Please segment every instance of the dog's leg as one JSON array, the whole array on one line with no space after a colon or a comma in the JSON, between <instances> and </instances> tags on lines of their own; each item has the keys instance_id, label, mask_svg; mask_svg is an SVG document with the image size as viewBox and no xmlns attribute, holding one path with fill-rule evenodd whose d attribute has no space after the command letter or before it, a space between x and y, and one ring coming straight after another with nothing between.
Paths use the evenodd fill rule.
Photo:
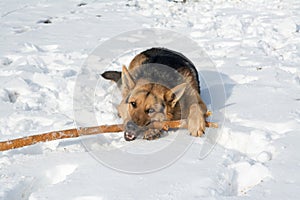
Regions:
<instances>
[{"instance_id":1,"label":"dog's leg","mask_svg":"<svg viewBox=\"0 0 300 200\"><path fill-rule=\"evenodd\" d=\"M192 104L189 109L188 122L188 129L191 135L194 136L199 137L203 135L205 130L205 113L201 108L199 104L195 103L196 104Z\"/></svg>"}]
</instances>

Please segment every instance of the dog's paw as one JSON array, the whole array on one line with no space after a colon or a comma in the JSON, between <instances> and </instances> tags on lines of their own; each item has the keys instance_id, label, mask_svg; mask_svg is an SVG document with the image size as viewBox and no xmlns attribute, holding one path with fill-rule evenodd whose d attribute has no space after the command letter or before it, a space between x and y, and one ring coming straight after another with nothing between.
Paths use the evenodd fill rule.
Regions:
<instances>
[{"instance_id":1,"label":"dog's paw","mask_svg":"<svg viewBox=\"0 0 300 200\"><path fill-rule=\"evenodd\" d=\"M144 132L144 136L143 139L152 140L160 138L160 137L162 133L162 131L158 129L149 129Z\"/></svg>"},{"instance_id":2,"label":"dog's paw","mask_svg":"<svg viewBox=\"0 0 300 200\"><path fill-rule=\"evenodd\" d=\"M190 112L188 118L188 129L191 135L197 137L199 137L203 135L205 131L205 119L204 115L199 106L200 105L194 104L190 107Z\"/></svg>"}]
</instances>

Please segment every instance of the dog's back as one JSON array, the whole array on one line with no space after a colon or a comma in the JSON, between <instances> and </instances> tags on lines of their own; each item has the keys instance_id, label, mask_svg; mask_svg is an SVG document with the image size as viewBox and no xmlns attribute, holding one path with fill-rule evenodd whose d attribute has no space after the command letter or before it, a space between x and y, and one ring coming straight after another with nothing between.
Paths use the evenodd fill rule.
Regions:
<instances>
[{"instance_id":1,"label":"dog's back","mask_svg":"<svg viewBox=\"0 0 300 200\"><path fill-rule=\"evenodd\" d=\"M199 82L198 73L195 67L191 61L183 55L177 52L164 48L152 48L138 54L131 62L129 66L129 71L133 71L143 66L145 70L147 66L151 67L155 64L163 65L168 67L182 75L195 91L197 91L200 95L200 86ZM103 72L102 76L107 79L112 80L116 82L121 86L121 72L115 71L108 71L104 73ZM136 78L141 78L140 76Z\"/></svg>"}]
</instances>

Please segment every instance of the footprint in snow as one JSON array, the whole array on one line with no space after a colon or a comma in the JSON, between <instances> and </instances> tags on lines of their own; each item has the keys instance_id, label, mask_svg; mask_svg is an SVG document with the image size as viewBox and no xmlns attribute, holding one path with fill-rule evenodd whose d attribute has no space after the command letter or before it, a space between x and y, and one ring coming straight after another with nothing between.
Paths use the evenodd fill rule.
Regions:
<instances>
[{"instance_id":1,"label":"footprint in snow","mask_svg":"<svg viewBox=\"0 0 300 200\"><path fill-rule=\"evenodd\" d=\"M19 183L15 185L12 189L8 190L4 195L4 199L36 199L34 195L35 192L49 186L57 184L66 180L68 176L69 176L74 173L78 166L69 164L64 164L66 165L59 165L52 168L48 170L46 170L44 176L39 176L39 178L35 177L27 176L22 176L19 181ZM38 170L42 171L41 169Z\"/></svg>"},{"instance_id":2,"label":"footprint in snow","mask_svg":"<svg viewBox=\"0 0 300 200\"><path fill-rule=\"evenodd\" d=\"M3 58L1 63L3 64L1 65L8 66L14 62L10 59L11 58L6 57L4 58Z\"/></svg>"},{"instance_id":3,"label":"footprint in snow","mask_svg":"<svg viewBox=\"0 0 300 200\"><path fill-rule=\"evenodd\" d=\"M85 6L88 4L84 2L80 3L76 6L80 7Z\"/></svg>"},{"instance_id":4,"label":"footprint in snow","mask_svg":"<svg viewBox=\"0 0 300 200\"><path fill-rule=\"evenodd\" d=\"M36 23L41 24L50 24L53 22L49 19L42 19L44 20L40 20Z\"/></svg>"},{"instance_id":5,"label":"footprint in snow","mask_svg":"<svg viewBox=\"0 0 300 200\"><path fill-rule=\"evenodd\" d=\"M9 91L5 89L4 89L0 91L0 99L5 102L14 103L15 103L17 99L19 96L19 94L17 92L13 91Z\"/></svg>"}]
</instances>

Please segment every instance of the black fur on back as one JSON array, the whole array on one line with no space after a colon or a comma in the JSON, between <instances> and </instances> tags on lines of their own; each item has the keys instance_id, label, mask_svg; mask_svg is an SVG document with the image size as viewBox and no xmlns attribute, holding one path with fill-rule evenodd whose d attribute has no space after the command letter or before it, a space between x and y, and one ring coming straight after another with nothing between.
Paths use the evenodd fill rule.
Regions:
<instances>
[{"instance_id":1,"label":"black fur on back","mask_svg":"<svg viewBox=\"0 0 300 200\"><path fill-rule=\"evenodd\" d=\"M191 73L196 81L198 86L198 91L200 94L200 87L198 73L194 65L190 60L180 53L164 48L152 48L147 50L140 53L146 56L148 58L141 64L144 66L137 70L139 72L135 75L135 79L149 77L152 81L165 80L170 84L173 79L174 85L179 83L177 82L182 82L181 78L173 73L168 74L164 72L157 67L154 71L153 68L156 64L167 66L172 69L166 71L176 71L180 73L179 71L183 69L188 69ZM113 71L107 71L102 74L102 77L117 82L119 87L121 84L121 72Z\"/></svg>"},{"instance_id":2,"label":"black fur on back","mask_svg":"<svg viewBox=\"0 0 300 200\"><path fill-rule=\"evenodd\" d=\"M177 71L183 68L189 68L189 69L192 73L198 85L200 87L199 79L197 70L191 61L183 55L181 53L164 48L152 48L140 53L143 54L148 58L142 63L145 64L152 63L156 63L168 66L168 67L172 68ZM200 92L200 88L199 89L199 93Z\"/></svg>"}]
</instances>

